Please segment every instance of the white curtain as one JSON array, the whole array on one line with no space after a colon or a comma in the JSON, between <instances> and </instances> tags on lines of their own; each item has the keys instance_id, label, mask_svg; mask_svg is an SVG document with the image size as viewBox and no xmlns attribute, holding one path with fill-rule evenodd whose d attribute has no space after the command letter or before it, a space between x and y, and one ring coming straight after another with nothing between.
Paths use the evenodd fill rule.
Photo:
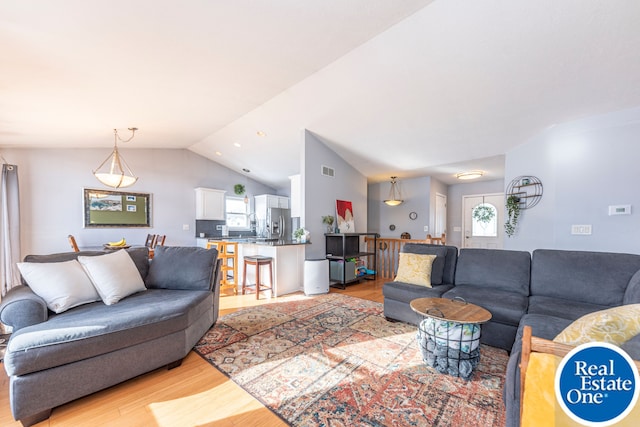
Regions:
<instances>
[{"instance_id":1,"label":"white curtain","mask_svg":"<svg viewBox=\"0 0 640 427\"><path fill-rule=\"evenodd\" d=\"M18 167L15 165L10 165L3 161L0 185L0 273L1 296L4 296L8 290L16 286L20 285L20 275L16 265L20 260L20 221L19 198Z\"/></svg>"}]
</instances>

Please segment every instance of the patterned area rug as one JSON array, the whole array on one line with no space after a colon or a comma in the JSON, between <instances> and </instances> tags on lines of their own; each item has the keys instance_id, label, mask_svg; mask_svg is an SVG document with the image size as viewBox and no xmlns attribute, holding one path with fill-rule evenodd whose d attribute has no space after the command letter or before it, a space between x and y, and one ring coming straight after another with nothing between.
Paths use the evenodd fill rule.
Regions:
<instances>
[{"instance_id":1,"label":"patterned area rug","mask_svg":"<svg viewBox=\"0 0 640 427\"><path fill-rule=\"evenodd\" d=\"M334 293L312 297L299 296L290 301L248 308L222 317L194 348L199 354L288 423L297 426L504 426L504 408L501 396L508 357L505 351L482 345L480 362L469 381L440 373L424 364L416 339L417 327L401 323L387 322L383 316L382 304Z\"/></svg>"}]
</instances>

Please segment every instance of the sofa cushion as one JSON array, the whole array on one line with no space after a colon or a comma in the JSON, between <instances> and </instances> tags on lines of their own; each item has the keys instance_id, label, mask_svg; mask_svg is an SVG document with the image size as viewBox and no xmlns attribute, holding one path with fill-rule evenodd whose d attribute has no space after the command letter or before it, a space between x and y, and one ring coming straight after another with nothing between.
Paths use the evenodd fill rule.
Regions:
<instances>
[{"instance_id":1,"label":"sofa cushion","mask_svg":"<svg viewBox=\"0 0 640 427\"><path fill-rule=\"evenodd\" d=\"M496 289L524 296L529 296L530 264L530 256L529 252L491 249L474 249L466 248L460 250L455 277L455 285L466 285L476 287Z\"/></svg>"},{"instance_id":2,"label":"sofa cushion","mask_svg":"<svg viewBox=\"0 0 640 427\"><path fill-rule=\"evenodd\" d=\"M207 249L196 247L179 247L157 246L145 282L147 288L164 289L207 290L211 290L213 285L215 265L218 253L216 249Z\"/></svg>"},{"instance_id":3,"label":"sofa cushion","mask_svg":"<svg viewBox=\"0 0 640 427\"><path fill-rule=\"evenodd\" d=\"M634 275L640 268L640 255L615 253L539 249L533 252L531 279L531 295L553 297L572 301L596 304L609 307L622 305L627 286Z\"/></svg>"},{"instance_id":4,"label":"sofa cushion","mask_svg":"<svg viewBox=\"0 0 640 427\"><path fill-rule=\"evenodd\" d=\"M575 346L596 341L609 343L619 345L634 337L640 333L640 304L630 304L616 307L587 314L574 321L555 337L554 341Z\"/></svg>"},{"instance_id":5,"label":"sofa cushion","mask_svg":"<svg viewBox=\"0 0 640 427\"><path fill-rule=\"evenodd\" d=\"M442 285L443 280L447 250L445 247L432 245L420 244L404 245L400 253L400 260L404 254L427 255L431 255L435 256L431 266L430 283L432 285ZM398 280L410 283L412 282L404 280ZM399 263L398 269L400 269L400 265Z\"/></svg>"},{"instance_id":6,"label":"sofa cushion","mask_svg":"<svg viewBox=\"0 0 640 427\"><path fill-rule=\"evenodd\" d=\"M453 285L445 285L435 286L430 288L401 282L391 282L383 284L383 293L385 300L390 299L399 301L409 304L413 299L427 297L441 297L443 293L453 288Z\"/></svg>"},{"instance_id":7,"label":"sofa cushion","mask_svg":"<svg viewBox=\"0 0 640 427\"><path fill-rule=\"evenodd\" d=\"M103 302L107 305L111 305L132 294L147 290L135 264L127 252L123 250L118 250L114 252L100 256L79 256L78 261L85 270L99 294Z\"/></svg>"},{"instance_id":8,"label":"sofa cushion","mask_svg":"<svg viewBox=\"0 0 640 427\"><path fill-rule=\"evenodd\" d=\"M553 297L539 296L530 296L529 301L528 313L537 314L557 317L567 319L572 321L586 314L605 309L610 307L602 305L581 302Z\"/></svg>"},{"instance_id":9,"label":"sofa cushion","mask_svg":"<svg viewBox=\"0 0 640 427\"><path fill-rule=\"evenodd\" d=\"M111 306L96 302L73 308L59 315L52 315L48 321L24 328L14 333L9 341L4 361L6 371L10 375L22 375L74 362L148 341L185 329L213 306L213 294L208 291L161 290L154 289L132 295Z\"/></svg>"},{"instance_id":10,"label":"sofa cushion","mask_svg":"<svg viewBox=\"0 0 640 427\"><path fill-rule=\"evenodd\" d=\"M55 313L61 313L75 306L101 300L91 281L76 259L62 262L42 263L16 263L22 276L32 290L46 302L48 308Z\"/></svg>"},{"instance_id":11,"label":"sofa cushion","mask_svg":"<svg viewBox=\"0 0 640 427\"><path fill-rule=\"evenodd\" d=\"M40 263L55 262L60 262L72 260L77 260L78 256L97 256L104 255L105 251L82 251L78 252L70 252L41 255L27 255L24 259L25 262L36 262ZM125 249L134 262L143 280L147 275L149 267L149 255L148 248L144 247L134 247L134 248Z\"/></svg>"},{"instance_id":12,"label":"sofa cushion","mask_svg":"<svg viewBox=\"0 0 640 427\"><path fill-rule=\"evenodd\" d=\"M450 290L444 293L442 297L451 299L458 297L469 303L475 304L488 310L492 315L491 321L516 326L518 325L522 316L526 313L528 300L527 297L520 294L487 287L480 289L477 286L457 285Z\"/></svg>"},{"instance_id":13,"label":"sofa cushion","mask_svg":"<svg viewBox=\"0 0 640 427\"><path fill-rule=\"evenodd\" d=\"M417 243L407 243L402 247L401 252L409 253L437 255L437 257L434 261L432 268L431 282L433 286L444 284L453 284L454 280L455 270L457 261L458 249L453 246L448 246Z\"/></svg>"},{"instance_id":14,"label":"sofa cushion","mask_svg":"<svg viewBox=\"0 0 640 427\"><path fill-rule=\"evenodd\" d=\"M399 255L398 270L394 281L402 282L422 286L431 287L432 267L434 260L437 258L436 255L432 255L409 253L405 253L401 252Z\"/></svg>"}]
</instances>

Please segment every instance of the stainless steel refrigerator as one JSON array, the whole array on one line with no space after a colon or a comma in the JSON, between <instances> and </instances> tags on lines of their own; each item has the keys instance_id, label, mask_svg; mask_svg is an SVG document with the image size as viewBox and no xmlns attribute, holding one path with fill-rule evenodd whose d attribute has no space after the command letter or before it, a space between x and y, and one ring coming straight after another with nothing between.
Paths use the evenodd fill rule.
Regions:
<instances>
[{"instance_id":1,"label":"stainless steel refrigerator","mask_svg":"<svg viewBox=\"0 0 640 427\"><path fill-rule=\"evenodd\" d=\"M269 208L267 211L267 238L281 240L292 240L291 217L291 213L290 209L278 208Z\"/></svg>"}]
</instances>

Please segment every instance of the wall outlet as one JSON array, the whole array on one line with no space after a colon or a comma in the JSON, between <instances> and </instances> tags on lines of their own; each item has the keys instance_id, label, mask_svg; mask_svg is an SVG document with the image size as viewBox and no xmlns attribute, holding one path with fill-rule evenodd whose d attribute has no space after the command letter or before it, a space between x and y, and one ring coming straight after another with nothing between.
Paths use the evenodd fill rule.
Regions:
<instances>
[{"instance_id":1,"label":"wall outlet","mask_svg":"<svg viewBox=\"0 0 640 427\"><path fill-rule=\"evenodd\" d=\"M571 228L571 234L574 235L591 235L592 233L592 227L589 223L589 225L572 225Z\"/></svg>"},{"instance_id":2,"label":"wall outlet","mask_svg":"<svg viewBox=\"0 0 640 427\"><path fill-rule=\"evenodd\" d=\"M184 232L185 231L189 231L190 227L189 224L183 224L182 228Z\"/></svg>"},{"instance_id":3,"label":"wall outlet","mask_svg":"<svg viewBox=\"0 0 640 427\"><path fill-rule=\"evenodd\" d=\"M423 229L424 232L428 232L428 226L425 225Z\"/></svg>"}]
</instances>

